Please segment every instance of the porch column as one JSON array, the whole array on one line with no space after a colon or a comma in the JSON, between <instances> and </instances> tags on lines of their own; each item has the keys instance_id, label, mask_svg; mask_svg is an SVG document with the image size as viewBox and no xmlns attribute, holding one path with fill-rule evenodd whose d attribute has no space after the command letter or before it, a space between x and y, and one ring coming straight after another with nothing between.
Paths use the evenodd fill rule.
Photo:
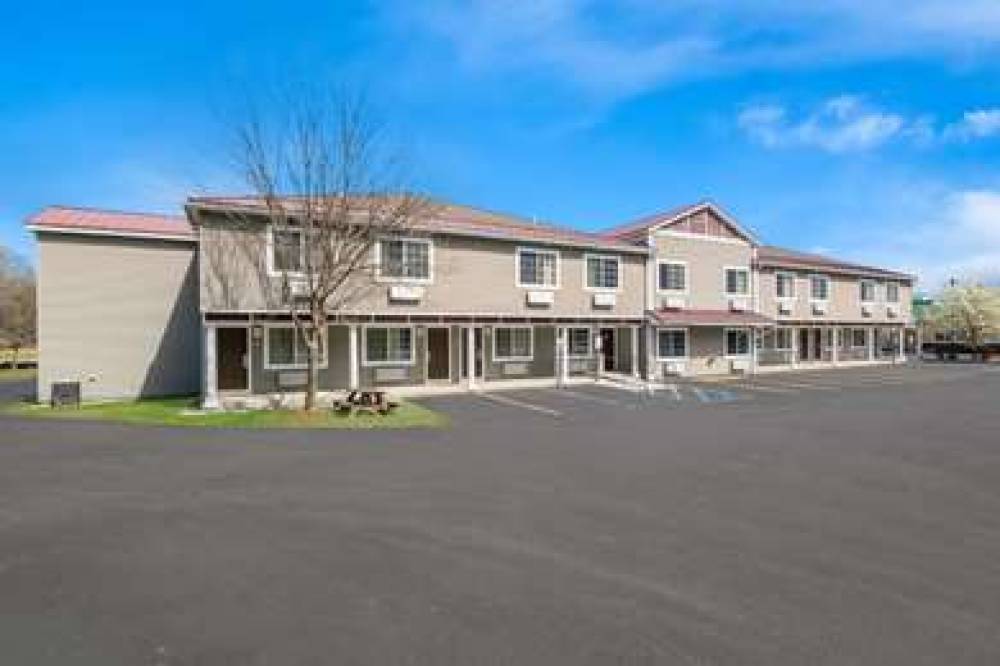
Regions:
<instances>
[{"instance_id":1,"label":"porch column","mask_svg":"<svg viewBox=\"0 0 1000 666\"><path fill-rule=\"evenodd\" d=\"M832 329L832 365L838 365L839 361L840 330L841 329L835 325Z\"/></svg>"},{"instance_id":2,"label":"porch column","mask_svg":"<svg viewBox=\"0 0 1000 666\"><path fill-rule=\"evenodd\" d=\"M748 374L756 374L758 363L758 352L759 354L758 342L760 342L759 337L761 333L756 327L751 327L749 330L749 346L750 358Z\"/></svg>"},{"instance_id":3,"label":"porch column","mask_svg":"<svg viewBox=\"0 0 1000 666\"><path fill-rule=\"evenodd\" d=\"M471 390L475 388L476 381L475 378L475 364L476 360L475 353L475 329L472 325L467 328L467 354L468 388Z\"/></svg>"},{"instance_id":4,"label":"porch column","mask_svg":"<svg viewBox=\"0 0 1000 666\"><path fill-rule=\"evenodd\" d=\"M791 335L791 365L793 368L797 368L799 364L799 346L800 342L799 337L799 327L790 327Z\"/></svg>"},{"instance_id":5,"label":"porch column","mask_svg":"<svg viewBox=\"0 0 1000 666\"><path fill-rule=\"evenodd\" d=\"M217 346L216 327L208 325L204 325L203 348L203 385L202 408L208 410L219 409L220 405L218 397L217 378Z\"/></svg>"},{"instance_id":6,"label":"porch column","mask_svg":"<svg viewBox=\"0 0 1000 666\"><path fill-rule=\"evenodd\" d=\"M867 356L869 361L871 362L875 360L875 335L876 329L873 327L867 327Z\"/></svg>"},{"instance_id":7,"label":"porch column","mask_svg":"<svg viewBox=\"0 0 1000 666\"><path fill-rule=\"evenodd\" d=\"M637 326L630 327L631 337L631 371L632 377L636 380L638 380L640 376L639 371L639 327Z\"/></svg>"},{"instance_id":8,"label":"porch column","mask_svg":"<svg viewBox=\"0 0 1000 666\"><path fill-rule=\"evenodd\" d=\"M655 334L656 330L654 326L648 325L646 328L646 337L647 341L646 350L647 363L646 368L646 381L653 382L655 378Z\"/></svg>"},{"instance_id":9,"label":"porch column","mask_svg":"<svg viewBox=\"0 0 1000 666\"><path fill-rule=\"evenodd\" d=\"M359 364L358 341L358 327L355 323L349 326L349 389L354 390L359 389Z\"/></svg>"},{"instance_id":10,"label":"porch column","mask_svg":"<svg viewBox=\"0 0 1000 666\"><path fill-rule=\"evenodd\" d=\"M900 326L897 330L898 341L897 348L897 362L901 363L905 363L906 359L905 348L905 327Z\"/></svg>"},{"instance_id":11,"label":"porch column","mask_svg":"<svg viewBox=\"0 0 1000 666\"><path fill-rule=\"evenodd\" d=\"M562 387L566 386L569 374L568 353L568 331L567 327L556 327L556 368L557 386Z\"/></svg>"}]
</instances>

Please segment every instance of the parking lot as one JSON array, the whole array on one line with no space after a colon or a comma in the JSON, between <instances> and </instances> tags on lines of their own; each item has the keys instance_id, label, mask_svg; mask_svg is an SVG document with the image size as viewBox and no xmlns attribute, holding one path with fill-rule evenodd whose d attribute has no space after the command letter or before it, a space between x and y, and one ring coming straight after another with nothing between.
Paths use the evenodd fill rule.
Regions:
<instances>
[{"instance_id":1,"label":"parking lot","mask_svg":"<svg viewBox=\"0 0 1000 666\"><path fill-rule=\"evenodd\" d=\"M436 397L426 402L452 415L452 428L437 431L377 432L195 430L4 418L0 426L0 662L15 664L460 664L475 663L576 664L621 662L731 665L766 664L990 665L1000 663L1000 369L982 366L926 366L761 376L744 383L692 382L646 395L597 386Z\"/></svg>"}]
</instances>

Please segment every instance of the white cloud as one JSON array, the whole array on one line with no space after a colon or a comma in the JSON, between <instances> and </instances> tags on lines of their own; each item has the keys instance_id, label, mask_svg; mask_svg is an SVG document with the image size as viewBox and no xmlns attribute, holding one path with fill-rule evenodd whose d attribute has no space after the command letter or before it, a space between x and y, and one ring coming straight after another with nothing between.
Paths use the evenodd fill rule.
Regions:
<instances>
[{"instance_id":1,"label":"white cloud","mask_svg":"<svg viewBox=\"0 0 1000 666\"><path fill-rule=\"evenodd\" d=\"M963 141L967 141L1000 135L1000 108L992 108L971 111L967 111L960 120L945 127L941 135L946 139L951 139Z\"/></svg>"},{"instance_id":2,"label":"white cloud","mask_svg":"<svg viewBox=\"0 0 1000 666\"><path fill-rule=\"evenodd\" d=\"M749 106L740 113L737 120L739 126L753 139L769 148L798 147L815 147L833 153L839 153L864 150L876 147L903 133L909 126L909 121L899 114L885 112L869 107L860 97L844 95L826 100L819 108L799 119L791 120L785 107L778 105Z\"/></svg>"}]
</instances>

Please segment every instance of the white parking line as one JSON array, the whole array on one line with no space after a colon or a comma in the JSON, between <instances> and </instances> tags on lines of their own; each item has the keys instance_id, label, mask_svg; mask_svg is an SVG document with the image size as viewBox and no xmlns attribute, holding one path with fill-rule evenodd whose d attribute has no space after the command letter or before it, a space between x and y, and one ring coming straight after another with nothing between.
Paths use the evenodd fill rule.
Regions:
<instances>
[{"instance_id":1,"label":"white parking line","mask_svg":"<svg viewBox=\"0 0 1000 666\"><path fill-rule=\"evenodd\" d=\"M492 401L501 404L517 407L534 411L555 417L561 417L562 413L553 409L519 401L505 396L503 397L495 394L487 393L479 393L478 396L484 399Z\"/></svg>"},{"instance_id":2,"label":"white parking line","mask_svg":"<svg viewBox=\"0 0 1000 666\"><path fill-rule=\"evenodd\" d=\"M584 400L588 400L599 403L616 406L623 406L623 403L618 401L600 397L565 389L564 389L558 393L560 394L567 395Z\"/></svg>"},{"instance_id":3,"label":"white parking line","mask_svg":"<svg viewBox=\"0 0 1000 666\"><path fill-rule=\"evenodd\" d=\"M797 392L793 389L789 388L781 388L774 386L767 386L759 384L748 383L746 384L740 384L736 385L736 389L743 389L753 391L760 391L768 393L787 394Z\"/></svg>"}]
</instances>

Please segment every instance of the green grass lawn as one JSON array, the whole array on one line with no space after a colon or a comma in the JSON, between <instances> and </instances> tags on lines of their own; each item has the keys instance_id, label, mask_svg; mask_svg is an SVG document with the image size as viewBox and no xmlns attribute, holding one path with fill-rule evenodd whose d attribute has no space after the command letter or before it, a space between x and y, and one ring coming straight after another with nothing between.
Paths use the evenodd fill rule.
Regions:
<instances>
[{"instance_id":1,"label":"green grass lawn","mask_svg":"<svg viewBox=\"0 0 1000 666\"><path fill-rule=\"evenodd\" d=\"M3 411L8 414L37 418L103 421L136 424L193 427L260 428L315 428L370 429L433 428L447 426L447 417L414 403L403 401L390 415L382 416L362 414L351 416L334 414L326 410L318 410L312 413L292 410L270 410L203 412L185 413L197 409L197 399L186 397L119 402L86 403L78 409L73 407L54 409L46 405L20 403L6 406Z\"/></svg>"},{"instance_id":2,"label":"green grass lawn","mask_svg":"<svg viewBox=\"0 0 1000 666\"><path fill-rule=\"evenodd\" d=\"M19 368L15 369L7 368L0 368L0 382L24 380L34 378L36 374L36 370L33 368Z\"/></svg>"}]
</instances>

